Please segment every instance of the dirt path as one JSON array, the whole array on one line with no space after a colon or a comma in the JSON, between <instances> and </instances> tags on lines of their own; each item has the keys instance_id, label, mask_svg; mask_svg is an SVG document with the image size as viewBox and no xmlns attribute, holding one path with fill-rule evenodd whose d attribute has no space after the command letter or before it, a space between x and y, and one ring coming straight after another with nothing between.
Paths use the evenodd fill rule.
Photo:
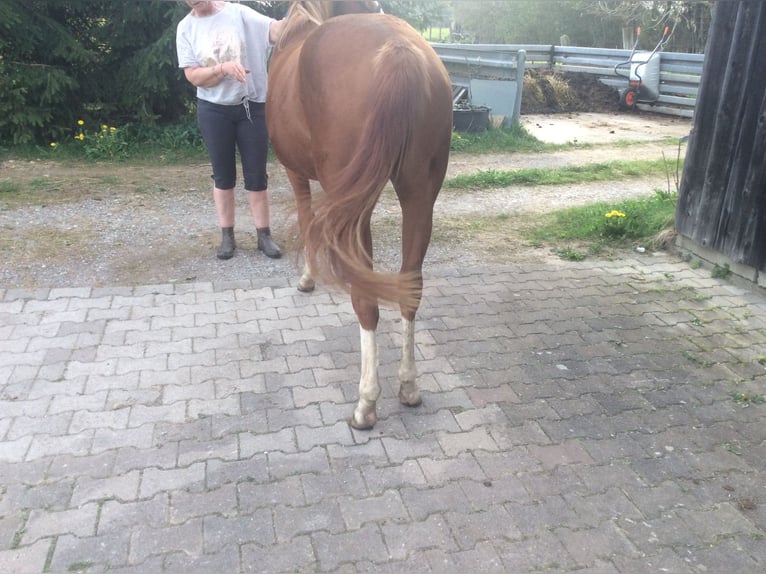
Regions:
<instances>
[{"instance_id":1,"label":"dirt path","mask_svg":"<svg viewBox=\"0 0 766 574\"><path fill-rule=\"evenodd\" d=\"M222 262L213 257L219 241L209 189L209 165L157 167L13 161L0 165L0 178L22 182L29 193L4 199L0 212L0 288L66 287L145 284L191 281L227 281L267 276L293 276L297 267L293 256L274 261L257 252L243 192L237 194L239 251L233 260ZM454 230L454 221L473 214L504 214L522 219L528 215L565 206L650 194L669 185L665 178L655 177L597 184L514 188L474 191L444 190L437 204L434 236L428 258L429 265L447 265L489 257L517 260L544 259L548 254L530 249L512 231L499 238L469 239ZM650 122L649 134L628 145L598 146L541 154L493 154L477 156L453 154L447 177L480 170L573 165L622 159L665 159L674 164L678 145L657 142L677 134L681 128L673 121ZM290 251L293 221L293 197L280 165L271 166L272 227L284 250ZM399 210L390 194L385 194L376 211L376 257L384 267L395 268L399 249L395 221ZM540 124L567 119L548 116L530 116L525 119ZM602 122L586 133L606 129Z\"/></svg>"}]
</instances>

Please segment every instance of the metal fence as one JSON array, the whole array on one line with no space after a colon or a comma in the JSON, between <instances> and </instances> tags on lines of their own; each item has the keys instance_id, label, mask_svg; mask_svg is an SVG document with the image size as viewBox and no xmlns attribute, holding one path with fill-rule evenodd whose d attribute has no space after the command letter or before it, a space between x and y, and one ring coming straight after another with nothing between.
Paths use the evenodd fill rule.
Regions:
<instances>
[{"instance_id":1,"label":"metal fence","mask_svg":"<svg viewBox=\"0 0 766 574\"><path fill-rule=\"evenodd\" d=\"M615 72L615 67L629 62L631 50L607 49L544 45L468 44L431 43L449 71L455 85L464 85L472 79L503 79L516 78L521 53L521 76L525 68L550 69L556 71L591 74L607 85L619 90L627 86L628 78ZM639 103L638 108L659 113L687 117L692 117L702 73L704 55L667 52L659 52L660 64L659 96L652 103Z\"/></svg>"},{"instance_id":2,"label":"metal fence","mask_svg":"<svg viewBox=\"0 0 766 574\"><path fill-rule=\"evenodd\" d=\"M525 50L499 47L491 52L480 49L482 45L444 44L432 44L448 71L453 85L453 97L456 102L469 92L471 102L491 107L493 115L504 117L503 123L507 124L519 119L520 113L525 65Z\"/></svg>"}]
</instances>

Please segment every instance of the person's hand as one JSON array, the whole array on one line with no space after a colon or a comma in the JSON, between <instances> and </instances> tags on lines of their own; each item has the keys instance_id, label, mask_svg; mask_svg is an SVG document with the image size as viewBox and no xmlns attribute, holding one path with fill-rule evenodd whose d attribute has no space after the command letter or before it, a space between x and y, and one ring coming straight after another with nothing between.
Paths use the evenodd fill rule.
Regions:
<instances>
[{"instance_id":1,"label":"person's hand","mask_svg":"<svg viewBox=\"0 0 766 574\"><path fill-rule=\"evenodd\" d=\"M232 61L228 61L221 64L221 69L224 75L232 78L242 83L246 83L246 75L251 72L239 63Z\"/></svg>"}]
</instances>

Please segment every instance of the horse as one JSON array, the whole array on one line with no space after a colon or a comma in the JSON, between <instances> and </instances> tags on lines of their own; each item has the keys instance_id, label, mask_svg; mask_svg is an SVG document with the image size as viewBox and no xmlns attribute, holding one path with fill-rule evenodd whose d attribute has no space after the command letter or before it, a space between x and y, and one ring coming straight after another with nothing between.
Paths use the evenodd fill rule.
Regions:
<instances>
[{"instance_id":1,"label":"horse","mask_svg":"<svg viewBox=\"0 0 766 574\"><path fill-rule=\"evenodd\" d=\"M448 163L452 132L452 89L448 74L437 54L415 29L399 18L380 12L377 2L351 1L292 1L279 38L271 52L266 108L267 125L275 155L284 167L295 196L299 234L305 260L304 272L297 285L299 291L313 291L316 279L347 290L359 322L361 346L359 397L349 424L356 429L371 429L377 421L376 403L380 395L378 347L375 335L379 320L379 302L398 304L402 320L402 349L398 373L400 402L410 407L422 404L417 384L414 345L414 324L423 289L422 267L432 233L433 208L444 179ZM372 213L385 186L391 181L402 211L400 271L382 272L373 269ZM312 202L311 181L318 182L324 193Z\"/></svg>"}]
</instances>

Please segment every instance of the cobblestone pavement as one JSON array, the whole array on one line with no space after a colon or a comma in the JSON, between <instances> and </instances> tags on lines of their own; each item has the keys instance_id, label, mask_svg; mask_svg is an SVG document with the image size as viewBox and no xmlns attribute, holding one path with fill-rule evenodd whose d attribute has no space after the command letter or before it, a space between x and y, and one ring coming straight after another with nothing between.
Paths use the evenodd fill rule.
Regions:
<instances>
[{"instance_id":1,"label":"cobblestone pavement","mask_svg":"<svg viewBox=\"0 0 766 574\"><path fill-rule=\"evenodd\" d=\"M766 300L763 293L737 287L668 255L628 255L621 261L426 269L426 291L416 338L423 406L408 410L396 401L399 334L396 312L384 309L379 332L383 392L376 428L359 433L346 426L357 394L359 331L346 295L321 291L299 295L284 277L223 284L164 284L125 288L66 288L34 291L0 290L0 573L79 572L140 573L336 572L445 573L456 572L745 573L766 571L766 403Z\"/></svg>"}]
</instances>

